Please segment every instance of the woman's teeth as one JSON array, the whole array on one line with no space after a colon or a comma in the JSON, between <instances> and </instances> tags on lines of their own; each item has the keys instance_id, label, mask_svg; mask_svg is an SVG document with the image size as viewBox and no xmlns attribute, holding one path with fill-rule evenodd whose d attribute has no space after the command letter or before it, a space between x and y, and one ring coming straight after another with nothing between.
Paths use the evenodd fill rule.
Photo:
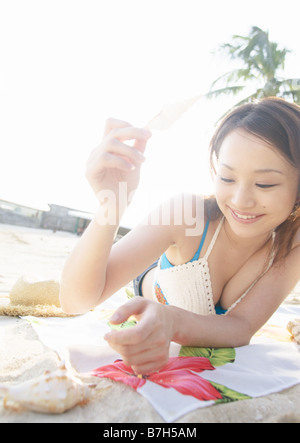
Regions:
<instances>
[{"instance_id":1,"label":"woman's teeth","mask_svg":"<svg viewBox=\"0 0 300 443\"><path fill-rule=\"evenodd\" d=\"M257 217L256 215L242 215L235 212L234 213L238 218L246 220L251 219L253 219Z\"/></svg>"}]
</instances>

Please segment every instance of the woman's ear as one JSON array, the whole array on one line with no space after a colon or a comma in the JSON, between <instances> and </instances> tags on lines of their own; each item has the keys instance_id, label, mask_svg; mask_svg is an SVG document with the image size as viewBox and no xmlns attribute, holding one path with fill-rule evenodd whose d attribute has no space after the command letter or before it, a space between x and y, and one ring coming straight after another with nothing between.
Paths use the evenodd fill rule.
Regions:
<instances>
[{"instance_id":1,"label":"woman's ear","mask_svg":"<svg viewBox=\"0 0 300 443\"><path fill-rule=\"evenodd\" d=\"M288 218L288 219L293 221L293 222L298 218L300 217L300 200L297 200L295 203L294 207L292 212Z\"/></svg>"}]
</instances>

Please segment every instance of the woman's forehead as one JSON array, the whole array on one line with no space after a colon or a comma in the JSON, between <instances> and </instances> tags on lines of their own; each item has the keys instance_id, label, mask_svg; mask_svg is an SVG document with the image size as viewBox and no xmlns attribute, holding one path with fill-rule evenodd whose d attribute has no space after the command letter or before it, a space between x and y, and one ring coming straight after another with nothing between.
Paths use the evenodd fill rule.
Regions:
<instances>
[{"instance_id":1,"label":"woman's forehead","mask_svg":"<svg viewBox=\"0 0 300 443\"><path fill-rule=\"evenodd\" d=\"M221 145L218 158L218 164L225 164L233 168L235 164L242 163L247 163L256 170L267 170L272 169L281 171L281 168L287 169L287 167L295 169L285 158L276 146L272 145L259 137L244 130L239 129L231 132L226 136Z\"/></svg>"}]
</instances>

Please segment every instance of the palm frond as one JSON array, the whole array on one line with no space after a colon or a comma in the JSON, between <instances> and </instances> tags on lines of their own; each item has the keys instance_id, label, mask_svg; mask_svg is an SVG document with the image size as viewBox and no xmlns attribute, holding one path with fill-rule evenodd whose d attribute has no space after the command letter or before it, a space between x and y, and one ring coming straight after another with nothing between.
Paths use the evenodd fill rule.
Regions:
<instances>
[{"instance_id":1,"label":"palm frond","mask_svg":"<svg viewBox=\"0 0 300 443\"><path fill-rule=\"evenodd\" d=\"M227 86L227 87L215 90L209 91L208 93L204 94L204 97L209 98L215 98L221 95L229 95L231 94L236 95L240 92L246 87L244 86Z\"/></svg>"},{"instance_id":2,"label":"palm frond","mask_svg":"<svg viewBox=\"0 0 300 443\"><path fill-rule=\"evenodd\" d=\"M251 71L249 68L242 68L240 69L236 69L228 72L220 76L220 77L213 81L211 85L210 89L214 89L217 84L221 82L225 83L227 85L234 82L238 82L242 80L246 81L255 79L256 77Z\"/></svg>"},{"instance_id":3,"label":"palm frond","mask_svg":"<svg viewBox=\"0 0 300 443\"><path fill-rule=\"evenodd\" d=\"M236 104L237 106L255 99L258 99L269 96L285 96L291 98L299 104L300 98L300 79L283 79L278 76L278 71L284 68L286 56L291 51L286 48L279 48L278 43L269 41L269 33L254 25L247 36L237 35L233 35L231 42L220 45L219 50L226 53L232 59L240 60L242 64L240 68L228 72L222 75L211 84L210 90L206 95L207 98L215 98L225 94L229 94L236 95L245 89L252 80L260 81L263 86L259 88L253 93ZM221 88L222 83L227 86Z\"/></svg>"},{"instance_id":4,"label":"palm frond","mask_svg":"<svg viewBox=\"0 0 300 443\"><path fill-rule=\"evenodd\" d=\"M281 80L281 84L290 88L290 90L297 91L299 91L300 89L300 78L287 78L289 79L285 79Z\"/></svg>"},{"instance_id":5,"label":"palm frond","mask_svg":"<svg viewBox=\"0 0 300 443\"><path fill-rule=\"evenodd\" d=\"M283 91L281 94L282 97L288 99L292 99L292 101L299 105L300 105L300 90L292 90L288 91Z\"/></svg>"}]
</instances>

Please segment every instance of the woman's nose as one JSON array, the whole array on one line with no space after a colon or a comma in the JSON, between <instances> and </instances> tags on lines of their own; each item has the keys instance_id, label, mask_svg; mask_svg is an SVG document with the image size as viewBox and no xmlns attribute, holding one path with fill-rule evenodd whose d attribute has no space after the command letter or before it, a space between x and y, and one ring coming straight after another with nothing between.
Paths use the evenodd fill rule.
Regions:
<instances>
[{"instance_id":1,"label":"woman's nose","mask_svg":"<svg viewBox=\"0 0 300 443\"><path fill-rule=\"evenodd\" d=\"M255 204L255 202L253 194L249 188L249 187L242 185L238 185L233 191L233 192L231 200L236 209L244 209L253 207Z\"/></svg>"}]
</instances>

